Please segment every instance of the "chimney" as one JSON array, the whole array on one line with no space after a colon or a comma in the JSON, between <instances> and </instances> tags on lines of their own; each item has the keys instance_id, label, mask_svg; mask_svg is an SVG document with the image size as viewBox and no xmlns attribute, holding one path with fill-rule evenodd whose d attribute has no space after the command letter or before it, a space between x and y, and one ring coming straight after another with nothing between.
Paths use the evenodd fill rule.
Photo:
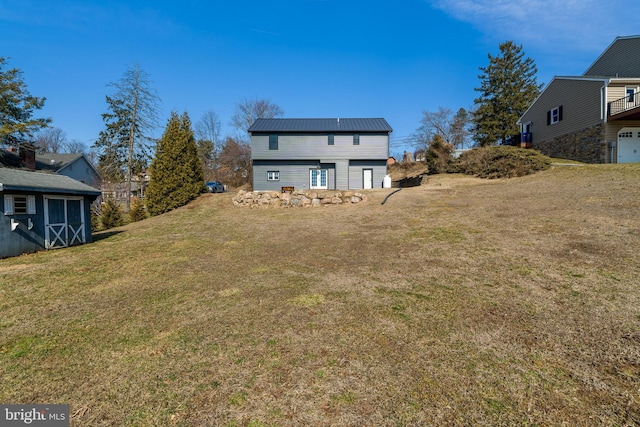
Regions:
<instances>
[{"instance_id":1,"label":"chimney","mask_svg":"<svg viewBox=\"0 0 640 427\"><path fill-rule=\"evenodd\" d=\"M19 152L20 162L22 166L30 170L35 170L36 168L35 153L35 149L32 145L28 144L21 144L19 148Z\"/></svg>"}]
</instances>

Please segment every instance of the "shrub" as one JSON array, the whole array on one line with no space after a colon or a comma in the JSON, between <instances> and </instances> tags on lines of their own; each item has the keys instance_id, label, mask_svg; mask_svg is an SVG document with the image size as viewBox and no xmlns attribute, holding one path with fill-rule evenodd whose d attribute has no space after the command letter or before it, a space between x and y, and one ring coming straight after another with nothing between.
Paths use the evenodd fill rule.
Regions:
<instances>
[{"instance_id":1,"label":"shrub","mask_svg":"<svg viewBox=\"0 0 640 427\"><path fill-rule=\"evenodd\" d=\"M454 149L452 145L447 143L437 134L433 139L425 153L425 162L428 168L429 174L438 174L447 172L450 164L453 160L452 155Z\"/></svg>"},{"instance_id":2,"label":"shrub","mask_svg":"<svg viewBox=\"0 0 640 427\"><path fill-rule=\"evenodd\" d=\"M98 231L102 228L100 217L101 219L102 205L102 198L100 195L95 201L91 203L90 210L91 229L93 233L94 232Z\"/></svg>"},{"instance_id":3,"label":"shrub","mask_svg":"<svg viewBox=\"0 0 640 427\"><path fill-rule=\"evenodd\" d=\"M123 225L124 222L123 218L122 213L119 206L115 200L111 198L107 198L102 207L101 220L102 225L104 229L107 229Z\"/></svg>"},{"instance_id":4,"label":"shrub","mask_svg":"<svg viewBox=\"0 0 640 427\"><path fill-rule=\"evenodd\" d=\"M552 160L538 151L529 149L525 149L509 146L489 146L487 147L476 148L463 153L457 160L452 167L452 171L463 173L489 179L519 177L535 173L539 171L549 169Z\"/></svg>"},{"instance_id":5,"label":"shrub","mask_svg":"<svg viewBox=\"0 0 640 427\"><path fill-rule=\"evenodd\" d=\"M131 199L130 210L129 214L130 222L135 222L143 220L147 218L147 215L144 204L141 199L136 197Z\"/></svg>"}]
</instances>

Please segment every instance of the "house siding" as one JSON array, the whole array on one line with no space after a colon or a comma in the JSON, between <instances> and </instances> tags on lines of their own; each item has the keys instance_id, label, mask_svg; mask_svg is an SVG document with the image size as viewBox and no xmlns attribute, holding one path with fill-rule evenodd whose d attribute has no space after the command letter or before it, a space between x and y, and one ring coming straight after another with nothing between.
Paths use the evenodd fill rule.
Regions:
<instances>
[{"instance_id":1,"label":"house siding","mask_svg":"<svg viewBox=\"0 0 640 427\"><path fill-rule=\"evenodd\" d=\"M387 170L386 167L386 160L383 161L379 160L352 160L349 164L349 189L361 189L364 187L363 174L364 169L372 169L373 173L373 188L382 188L382 183Z\"/></svg>"},{"instance_id":2,"label":"house siding","mask_svg":"<svg viewBox=\"0 0 640 427\"><path fill-rule=\"evenodd\" d=\"M60 169L57 173L61 175L67 176L78 181L86 184L98 189L101 187L101 177L96 173L94 169L83 156L75 161Z\"/></svg>"},{"instance_id":3,"label":"house siding","mask_svg":"<svg viewBox=\"0 0 640 427\"><path fill-rule=\"evenodd\" d=\"M640 57L638 53L640 50L640 37L636 36L632 37L618 37L587 70L583 75L586 76L632 77L636 77L640 76Z\"/></svg>"},{"instance_id":4,"label":"house siding","mask_svg":"<svg viewBox=\"0 0 640 427\"><path fill-rule=\"evenodd\" d=\"M346 135L335 134L333 146L328 144L328 134L278 134L278 150L269 150L269 134L252 135L251 140L252 159L256 160L303 159L324 159L328 161L334 161L348 159L360 159L381 158L388 159L388 134L360 134L360 145L353 145L353 133Z\"/></svg>"},{"instance_id":5,"label":"house siding","mask_svg":"<svg viewBox=\"0 0 640 427\"><path fill-rule=\"evenodd\" d=\"M533 148L549 156L599 163L606 161L606 146L603 123L604 108L602 100L602 88L606 82L602 80L593 80L577 78L555 78L525 114L520 118L520 123L532 123L531 127ZM563 117L560 122L553 124L547 124L547 115L550 110L561 106L563 110ZM586 146L577 148L576 144Z\"/></svg>"}]
</instances>

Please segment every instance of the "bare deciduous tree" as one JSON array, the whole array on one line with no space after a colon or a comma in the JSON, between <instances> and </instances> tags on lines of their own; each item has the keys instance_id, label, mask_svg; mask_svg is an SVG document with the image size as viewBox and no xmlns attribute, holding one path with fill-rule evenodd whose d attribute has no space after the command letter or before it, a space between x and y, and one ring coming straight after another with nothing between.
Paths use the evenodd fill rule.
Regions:
<instances>
[{"instance_id":1,"label":"bare deciduous tree","mask_svg":"<svg viewBox=\"0 0 640 427\"><path fill-rule=\"evenodd\" d=\"M257 99L259 98L250 99L244 98L236 106L234 114L232 115L231 122L232 126L238 131L238 138L244 141L247 139L246 133L250 126L259 118L274 118L284 116L284 111L281 107L267 99Z\"/></svg>"},{"instance_id":2,"label":"bare deciduous tree","mask_svg":"<svg viewBox=\"0 0 640 427\"><path fill-rule=\"evenodd\" d=\"M62 129L55 127L50 128L43 128L36 136L35 145L37 150L42 153L60 153L65 151L66 142L66 134Z\"/></svg>"},{"instance_id":3,"label":"bare deciduous tree","mask_svg":"<svg viewBox=\"0 0 640 427\"><path fill-rule=\"evenodd\" d=\"M219 156L221 149L220 134L221 126L218 114L212 110L208 110L195 126L195 131L196 141L198 148L198 154L202 162L204 175L206 180L213 180L218 179L216 172L219 166Z\"/></svg>"}]
</instances>

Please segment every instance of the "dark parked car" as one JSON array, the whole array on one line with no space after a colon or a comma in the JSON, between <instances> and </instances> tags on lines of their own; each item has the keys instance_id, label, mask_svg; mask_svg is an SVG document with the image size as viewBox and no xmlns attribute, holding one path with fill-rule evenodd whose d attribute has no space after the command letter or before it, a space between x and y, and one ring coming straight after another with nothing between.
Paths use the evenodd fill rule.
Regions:
<instances>
[{"instance_id":1,"label":"dark parked car","mask_svg":"<svg viewBox=\"0 0 640 427\"><path fill-rule=\"evenodd\" d=\"M224 189L224 185L218 181L213 181L209 182L206 182L206 185L210 192L215 193L222 192L226 191Z\"/></svg>"}]
</instances>

